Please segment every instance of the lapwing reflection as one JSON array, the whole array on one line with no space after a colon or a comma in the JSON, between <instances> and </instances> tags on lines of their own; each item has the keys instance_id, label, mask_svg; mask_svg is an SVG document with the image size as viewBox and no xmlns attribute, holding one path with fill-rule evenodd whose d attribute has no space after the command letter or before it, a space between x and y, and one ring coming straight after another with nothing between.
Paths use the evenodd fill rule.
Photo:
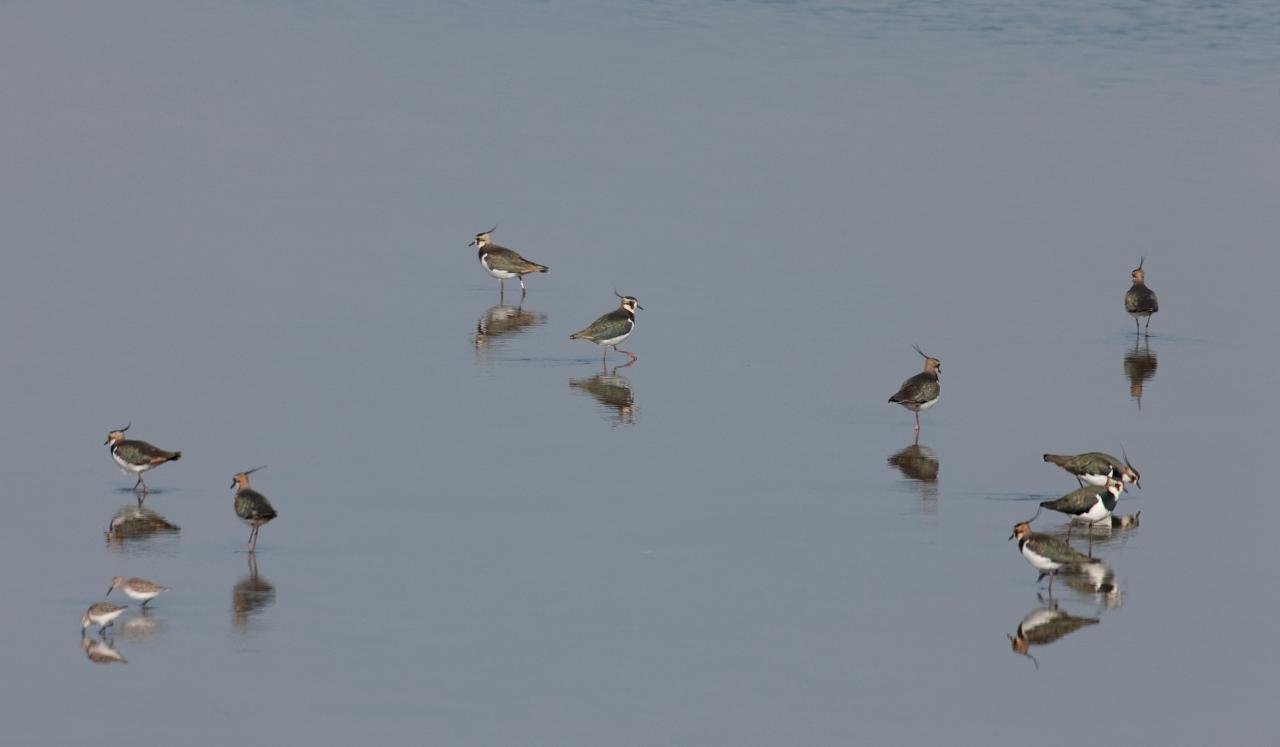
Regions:
<instances>
[{"instance_id":1,"label":"lapwing reflection","mask_svg":"<svg viewBox=\"0 0 1280 747\"><path fill-rule=\"evenodd\" d=\"M118 509L111 519L105 533L108 546L115 549L124 549L128 544L142 541L160 536L175 535L180 531L180 527L170 522L153 510L138 505L125 505Z\"/></svg>"},{"instance_id":2,"label":"lapwing reflection","mask_svg":"<svg viewBox=\"0 0 1280 747\"><path fill-rule=\"evenodd\" d=\"M232 623L235 630L242 632L247 631L253 618L275 603L276 593L275 586L259 575L256 556L250 552L248 556L249 574L234 584L232 592Z\"/></svg>"},{"instance_id":3,"label":"lapwing reflection","mask_svg":"<svg viewBox=\"0 0 1280 747\"><path fill-rule=\"evenodd\" d=\"M1139 411L1141 409L1145 383L1153 378L1156 373L1158 362L1156 353L1150 349L1148 337L1135 338L1134 348L1126 353L1123 364L1125 374L1129 381L1130 387L1130 396L1136 401Z\"/></svg>"},{"instance_id":4,"label":"lapwing reflection","mask_svg":"<svg viewBox=\"0 0 1280 747\"><path fill-rule=\"evenodd\" d=\"M614 424L630 425L635 422L637 410L633 390L628 379L617 373L618 369L631 365L634 361L625 365L616 367L611 372L606 371L587 378L570 379L569 384L571 388L586 393L596 400L607 419Z\"/></svg>"},{"instance_id":5,"label":"lapwing reflection","mask_svg":"<svg viewBox=\"0 0 1280 747\"><path fill-rule=\"evenodd\" d=\"M887 458L887 463L898 470L906 478L916 484L919 488L921 497L927 499L936 499L938 495L937 485L940 466L939 458L932 449L917 442L894 453Z\"/></svg>"},{"instance_id":6,"label":"lapwing reflection","mask_svg":"<svg viewBox=\"0 0 1280 747\"><path fill-rule=\"evenodd\" d=\"M1115 609L1121 606L1121 590L1114 571L1103 562L1068 568L1061 572L1063 583L1073 590L1092 599L1107 609Z\"/></svg>"},{"instance_id":7,"label":"lapwing reflection","mask_svg":"<svg viewBox=\"0 0 1280 747\"><path fill-rule=\"evenodd\" d=\"M542 325L547 321L544 313L526 310L519 306L495 305L487 310L477 323L473 343L479 353L487 352L494 344L502 342L504 338L511 338L526 330Z\"/></svg>"},{"instance_id":8,"label":"lapwing reflection","mask_svg":"<svg viewBox=\"0 0 1280 747\"><path fill-rule=\"evenodd\" d=\"M1038 670L1039 662L1030 652L1031 646L1046 646L1081 628L1097 624L1098 618L1074 616L1059 610L1056 601L1050 596L1046 606L1036 609L1029 613L1020 621L1015 633L1007 636L1014 652L1023 655L1032 660Z\"/></svg>"}]
</instances>

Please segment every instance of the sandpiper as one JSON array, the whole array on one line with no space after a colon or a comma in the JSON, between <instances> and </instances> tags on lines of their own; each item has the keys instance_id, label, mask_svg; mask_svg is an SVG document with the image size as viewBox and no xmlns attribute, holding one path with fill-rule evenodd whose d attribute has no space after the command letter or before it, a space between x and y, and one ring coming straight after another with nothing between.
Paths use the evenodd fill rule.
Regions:
<instances>
[{"instance_id":1,"label":"sandpiper","mask_svg":"<svg viewBox=\"0 0 1280 747\"><path fill-rule=\"evenodd\" d=\"M613 346L616 351L628 355L633 362L638 358L634 353L618 348L618 344L627 338L635 328L635 309L643 309L635 297L620 295L615 288L614 293L620 300L619 308L600 316L585 328L570 335L570 339L585 339L602 346L604 353L602 360L606 360L608 347Z\"/></svg>"},{"instance_id":2,"label":"sandpiper","mask_svg":"<svg viewBox=\"0 0 1280 747\"><path fill-rule=\"evenodd\" d=\"M1159 310L1157 294L1145 284L1145 273L1143 267L1145 256L1140 261L1139 267L1131 272L1132 284L1124 297L1125 310L1135 319L1135 333L1149 333L1150 317ZM1145 328L1140 326L1138 319L1143 316L1147 317Z\"/></svg>"},{"instance_id":3,"label":"sandpiper","mask_svg":"<svg viewBox=\"0 0 1280 747\"><path fill-rule=\"evenodd\" d=\"M1009 539L1017 538L1020 553L1030 564L1040 572L1037 581L1043 580L1046 575L1050 577L1049 589L1052 590L1053 578L1060 569L1070 566L1078 566L1098 562L1086 555L1077 551L1065 541L1049 535L1032 532L1028 521L1016 524Z\"/></svg>"},{"instance_id":4,"label":"sandpiper","mask_svg":"<svg viewBox=\"0 0 1280 747\"><path fill-rule=\"evenodd\" d=\"M897 403L916 413L914 430L918 434L920 430L919 412L931 408L940 398L940 360L927 355L917 346L912 347L925 359L924 370L904 381L898 391L888 399L888 403Z\"/></svg>"},{"instance_id":5,"label":"sandpiper","mask_svg":"<svg viewBox=\"0 0 1280 747\"><path fill-rule=\"evenodd\" d=\"M126 439L124 433L131 427L131 423L122 429L110 431L104 445L109 445L112 457L124 473L137 475L137 480L132 488L136 491L140 485L143 493L148 493L149 489L143 479L143 473L161 464L180 459L183 454L179 451L165 451L143 441Z\"/></svg>"},{"instance_id":6,"label":"sandpiper","mask_svg":"<svg viewBox=\"0 0 1280 747\"><path fill-rule=\"evenodd\" d=\"M277 517L277 513L265 496L249 487L249 475L265 467L263 465L234 475L231 488L236 490L234 502L234 508L238 517L252 528L248 543L248 553L254 553L256 546L256 540L260 527Z\"/></svg>"},{"instance_id":7,"label":"sandpiper","mask_svg":"<svg viewBox=\"0 0 1280 747\"><path fill-rule=\"evenodd\" d=\"M91 625L100 625L99 634L105 633L107 627L113 625L115 619L121 615L128 607L103 601L92 604L81 618L82 632Z\"/></svg>"},{"instance_id":8,"label":"sandpiper","mask_svg":"<svg viewBox=\"0 0 1280 747\"><path fill-rule=\"evenodd\" d=\"M1079 521L1088 523L1090 527L1090 541L1093 523L1108 521L1112 515L1120 495L1124 491L1123 482L1110 478L1105 486L1084 486L1058 499L1040 502L1039 506L1072 516L1072 522ZM1067 532L1070 539L1070 525Z\"/></svg>"},{"instance_id":9,"label":"sandpiper","mask_svg":"<svg viewBox=\"0 0 1280 747\"><path fill-rule=\"evenodd\" d=\"M160 594L171 589L171 587L163 586L148 580L136 577L127 578L115 575L105 596L109 596L114 589L119 589L130 598L142 602L143 608L154 598Z\"/></svg>"},{"instance_id":10,"label":"sandpiper","mask_svg":"<svg viewBox=\"0 0 1280 747\"><path fill-rule=\"evenodd\" d=\"M1140 474L1129 462L1122 446L1123 461L1111 455L1100 452L1090 452L1074 455L1065 455L1043 454L1043 461L1057 465L1077 478L1081 486L1087 483L1091 485L1105 486L1110 478L1120 479L1126 483L1132 483L1141 489Z\"/></svg>"},{"instance_id":11,"label":"sandpiper","mask_svg":"<svg viewBox=\"0 0 1280 747\"><path fill-rule=\"evenodd\" d=\"M478 233L469 246L477 247L479 262L489 274L500 281L500 297L504 291L505 280L515 277L519 278L523 298L526 291L523 276L530 273L548 273L549 267L527 260L515 251L492 243L490 234L497 229L496 225L487 231Z\"/></svg>"}]
</instances>

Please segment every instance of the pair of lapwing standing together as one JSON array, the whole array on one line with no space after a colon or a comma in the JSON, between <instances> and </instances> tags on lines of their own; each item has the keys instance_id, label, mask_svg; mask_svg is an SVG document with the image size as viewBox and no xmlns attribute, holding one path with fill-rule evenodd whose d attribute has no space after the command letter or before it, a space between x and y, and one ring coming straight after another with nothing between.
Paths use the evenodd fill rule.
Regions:
<instances>
[{"instance_id":1,"label":"pair of lapwing standing together","mask_svg":"<svg viewBox=\"0 0 1280 747\"><path fill-rule=\"evenodd\" d=\"M1137 524L1140 513L1117 522L1118 517L1114 513L1120 495L1124 492L1126 483L1131 483L1141 488L1140 475L1125 455L1124 462L1103 452L1089 452L1076 455L1043 454L1043 461L1056 465L1076 477L1081 487L1058 499L1041 502L1034 517L1016 524L1009 539L1017 539L1019 552L1039 573L1038 581L1049 575L1051 591L1054 575L1064 568L1087 566L1100 562L1089 554L1081 553L1070 545L1070 531L1076 521L1087 524L1091 544L1093 526L1100 522L1110 521L1113 526L1132 526ZM1032 531L1030 525L1044 508L1066 514L1071 520L1066 539Z\"/></svg>"},{"instance_id":2,"label":"pair of lapwing standing together","mask_svg":"<svg viewBox=\"0 0 1280 747\"><path fill-rule=\"evenodd\" d=\"M514 250L493 243L491 235L496 229L495 227L477 234L469 246L476 247L480 264L491 276L500 281L500 303L503 297L506 279L518 278L521 286L521 300L526 296L526 288L523 278L526 274L545 273L549 270L547 266L528 260ZM612 347L618 352L628 355L632 363L638 358L635 354L617 347L633 332L635 325L635 311L642 308L635 297L621 295L615 289L614 294L619 298L619 307L599 317L581 330L570 335L570 339L585 339L603 347L603 360L607 360L608 347Z\"/></svg>"},{"instance_id":3,"label":"pair of lapwing standing together","mask_svg":"<svg viewBox=\"0 0 1280 747\"><path fill-rule=\"evenodd\" d=\"M137 476L133 489L138 492L139 506L150 491L143 479L143 473L168 462L179 460L183 454L179 451L166 451L144 441L126 438L125 432L131 427L131 423L123 428L111 431L103 444L110 447L111 456L123 472ZM234 509L237 516L251 528L248 547L250 553L255 551L257 537L260 527L277 517L277 513L265 496L249 487L249 475L264 467L260 466L234 475L231 488L235 490Z\"/></svg>"}]
</instances>

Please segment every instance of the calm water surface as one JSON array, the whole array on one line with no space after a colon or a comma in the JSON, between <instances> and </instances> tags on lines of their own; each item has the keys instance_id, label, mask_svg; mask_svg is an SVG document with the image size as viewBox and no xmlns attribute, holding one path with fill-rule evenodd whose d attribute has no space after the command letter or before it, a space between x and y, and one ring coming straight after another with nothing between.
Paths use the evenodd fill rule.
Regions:
<instances>
[{"instance_id":1,"label":"calm water surface","mask_svg":"<svg viewBox=\"0 0 1280 747\"><path fill-rule=\"evenodd\" d=\"M0 697L5 743L609 744L1068 743L1259 743L1267 740L1279 652L1266 631L1278 612L1268 549L1278 513L1266 468L1276 443L1274 297L1280 25L1269 3L752 3L336 4L6 3L0 11L0 150L6 267L0 281L6 504ZM1058 578L1051 599L1006 536L1037 504L1075 486L1039 455L1123 448L1145 479L1119 506L1142 524L1094 537L1095 574ZM83 646L75 622L116 574L148 577L175 589ZM616 304L613 288L641 299L633 366L602 369L597 348L567 336ZM185 456L149 474L152 493L141 513L100 442L130 420L134 434ZM553 268L501 302L466 242L497 221L496 239ZM910 413L884 401L921 364L912 344L943 360L943 396L914 444ZM253 482L279 509L250 560L227 486L234 472L265 463ZM1140 256L1163 307L1139 343L1120 301ZM1055 615L1061 638L1026 632ZM1041 516L1040 531L1065 530L1057 516Z\"/></svg>"}]
</instances>

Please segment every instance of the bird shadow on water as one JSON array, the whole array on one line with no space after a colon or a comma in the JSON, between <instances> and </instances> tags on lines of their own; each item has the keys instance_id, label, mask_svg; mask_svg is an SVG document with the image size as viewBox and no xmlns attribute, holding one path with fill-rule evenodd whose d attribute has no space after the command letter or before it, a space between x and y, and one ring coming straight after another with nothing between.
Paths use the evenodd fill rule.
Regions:
<instances>
[{"instance_id":1,"label":"bird shadow on water","mask_svg":"<svg viewBox=\"0 0 1280 747\"><path fill-rule=\"evenodd\" d=\"M154 549L159 546L162 540L169 540L169 545L176 541L176 536L180 531L180 527L170 522L154 510L140 506L126 504L118 509L111 519L105 532L105 540L109 549L122 552Z\"/></svg>"},{"instance_id":2,"label":"bird shadow on water","mask_svg":"<svg viewBox=\"0 0 1280 747\"><path fill-rule=\"evenodd\" d=\"M144 642L163 632L164 626L154 614L150 607L142 606L137 614L124 619L120 624L121 629L120 636L131 643L138 642Z\"/></svg>"},{"instance_id":3,"label":"bird shadow on water","mask_svg":"<svg viewBox=\"0 0 1280 747\"><path fill-rule=\"evenodd\" d=\"M937 511L938 483L940 464L938 456L933 450L917 442L895 452L887 457L887 464L900 472L904 478L903 482L918 491L920 498L926 502L926 509Z\"/></svg>"},{"instance_id":4,"label":"bird shadow on water","mask_svg":"<svg viewBox=\"0 0 1280 747\"><path fill-rule=\"evenodd\" d=\"M1157 354L1151 349L1148 337L1142 337L1134 340L1133 348L1126 351L1123 361L1123 368L1129 383L1129 395L1136 401L1138 409L1141 410L1145 384L1155 376L1158 365Z\"/></svg>"},{"instance_id":5,"label":"bird shadow on water","mask_svg":"<svg viewBox=\"0 0 1280 747\"><path fill-rule=\"evenodd\" d=\"M275 586L259 575L256 556L251 552L248 556L248 574L235 583L232 589L232 627L237 633L252 633L255 619L266 609L274 605L276 598Z\"/></svg>"},{"instance_id":6,"label":"bird shadow on water","mask_svg":"<svg viewBox=\"0 0 1280 747\"><path fill-rule=\"evenodd\" d=\"M621 369L634 364L634 359L626 364L607 369L590 377L569 379L569 386L571 390L583 392L595 399L599 410L612 425L633 425L636 421L638 411L631 383L627 378L617 373Z\"/></svg>"}]
</instances>

